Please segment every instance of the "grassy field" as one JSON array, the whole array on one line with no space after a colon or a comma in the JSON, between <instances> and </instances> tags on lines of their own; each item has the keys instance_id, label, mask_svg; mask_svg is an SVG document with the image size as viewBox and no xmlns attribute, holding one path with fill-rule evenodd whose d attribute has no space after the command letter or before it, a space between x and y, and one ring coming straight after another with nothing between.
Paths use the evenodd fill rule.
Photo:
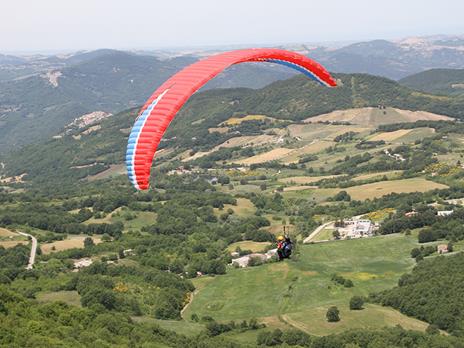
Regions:
<instances>
[{"instance_id":1,"label":"grassy field","mask_svg":"<svg viewBox=\"0 0 464 348\"><path fill-rule=\"evenodd\" d=\"M423 128L409 129L401 129L396 131L390 132L385 132L379 133L368 139L374 141L378 141L382 140L386 142L405 143L411 143L418 139L422 139L429 136L433 135L435 129L427 128Z\"/></svg>"},{"instance_id":2,"label":"grassy field","mask_svg":"<svg viewBox=\"0 0 464 348\"><path fill-rule=\"evenodd\" d=\"M391 308L372 304L365 305L363 310L354 311L349 309L348 305L344 304L338 306L340 313L340 322L332 323L327 322L325 316L327 309L325 306L315 308L311 310L283 315L282 318L288 323L301 330L314 335L321 336L325 335L330 332L332 334L337 334L349 329L377 329L387 326L400 325L405 329L423 331L427 328L428 324L419 320L408 317Z\"/></svg>"},{"instance_id":3,"label":"grassy field","mask_svg":"<svg viewBox=\"0 0 464 348\"><path fill-rule=\"evenodd\" d=\"M384 176L385 176L390 179L394 178L398 178L402 173L404 171L398 170L394 170L396 171L389 171L373 173L370 173L358 175L353 178L353 180L364 180L376 178L380 178Z\"/></svg>"},{"instance_id":4,"label":"grassy field","mask_svg":"<svg viewBox=\"0 0 464 348\"><path fill-rule=\"evenodd\" d=\"M333 333L334 326L338 330L359 326L361 313L364 321L375 327L400 324L406 327L424 329L426 325L402 315L393 310L370 305L363 311L356 313L347 313L346 307L352 295L367 295L371 292L386 289L395 285L400 275L412 268L414 262L409 255L411 249L417 245L415 236L392 235L388 236L354 240L340 241L299 246L301 254L298 260L281 263L272 263L257 267L242 269L230 269L227 275L210 278L198 291L183 317L189 318L192 313L200 315L209 315L218 320L238 320L256 317L268 320L283 320L310 333L319 335ZM323 316L330 305L338 305L341 310L342 321L328 327ZM345 288L329 280L333 273L341 274L355 283L354 288Z\"/></svg>"},{"instance_id":5,"label":"grassy field","mask_svg":"<svg viewBox=\"0 0 464 348\"><path fill-rule=\"evenodd\" d=\"M313 241L323 241L330 240L334 239L333 235L334 229L328 228L326 228L321 231L314 237Z\"/></svg>"},{"instance_id":6,"label":"grassy field","mask_svg":"<svg viewBox=\"0 0 464 348\"><path fill-rule=\"evenodd\" d=\"M218 208L214 208L214 211L217 216L221 215L229 209L232 209L237 216L243 217L252 216L256 212L256 208L252 202L248 199L244 198L237 198L237 205L225 204L223 209L219 210Z\"/></svg>"},{"instance_id":7,"label":"grassy field","mask_svg":"<svg viewBox=\"0 0 464 348\"><path fill-rule=\"evenodd\" d=\"M322 140L324 141L316 141L309 144L303 146L281 157L280 161L286 164L293 163L298 163L298 160L305 155L318 153L334 145L336 143L332 141Z\"/></svg>"},{"instance_id":8,"label":"grassy field","mask_svg":"<svg viewBox=\"0 0 464 348\"><path fill-rule=\"evenodd\" d=\"M23 241L13 240L14 241L8 240L10 241L0 241L0 246L4 247L5 248L10 248L14 247L19 244L22 244L27 245L28 243L28 241L24 240Z\"/></svg>"},{"instance_id":9,"label":"grassy field","mask_svg":"<svg viewBox=\"0 0 464 348\"><path fill-rule=\"evenodd\" d=\"M235 126L240 124L245 121L258 121L269 120L273 120L273 118L268 117L264 115L249 115L240 118L236 117L232 117L228 119L229 120L223 122L224 125L231 126Z\"/></svg>"},{"instance_id":10,"label":"grassy field","mask_svg":"<svg viewBox=\"0 0 464 348\"><path fill-rule=\"evenodd\" d=\"M271 243L267 242L263 242L245 241L241 241L229 245L227 249L230 253L235 251L237 247L239 247L243 250L250 250L253 252L261 252Z\"/></svg>"},{"instance_id":11,"label":"grassy field","mask_svg":"<svg viewBox=\"0 0 464 348\"><path fill-rule=\"evenodd\" d=\"M328 179L338 176L336 175L328 175L326 176L300 176L288 177L279 179L279 181L285 183L290 184L294 183L295 184L301 185L310 184L324 179Z\"/></svg>"},{"instance_id":12,"label":"grassy field","mask_svg":"<svg viewBox=\"0 0 464 348\"><path fill-rule=\"evenodd\" d=\"M76 292L78 291L58 291L54 292L49 292L39 293L37 296L37 300L40 302L52 302L59 301L67 303L67 304L80 307L81 306L80 301L80 295Z\"/></svg>"},{"instance_id":13,"label":"grassy field","mask_svg":"<svg viewBox=\"0 0 464 348\"><path fill-rule=\"evenodd\" d=\"M115 176L122 175L126 173L126 168L124 164L118 164L116 165L110 165L110 168L95 175L89 176L86 180L92 181L99 180Z\"/></svg>"},{"instance_id":14,"label":"grassy field","mask_svg":"<svg viewBox=\"0 0 464 348\"><path fill-rule=\"evenodd\" d=\"M57 251L61 251L70 249L75 248L84 248L84 239L89 236L79 235L75 236L69 236L65 240L42 244L40 245L41 249L44 254L48 254ZM97 244L101 242L101 236L93 236L94 243Z\"/></svg>"},{"instance_id":15,"label":"grassy field","mask_svg":"<svg viewBox=\"0 0 464 348\"><path fill-rule=\"evenodd\" d=\"M411 129L400 129L400 130L389 132L385 132L379 133L368 139L371 141L380 141L382 140L386 142L391 142L397 139L406 135L412 131Z\"/></svg>"},{"instance_id":16,"label":"grassy field","mask_svg":"<svg viewBox=\"0 0 464 348\"><path fill-rule=\"evenodd\" d=\"M17 234L4 228L0 228L0 237L8 237L6 238L12 237L16 237L17 235Z\"/></svg>"},{"instance_id":17,"label":"grassy field","mask_svg":"<svg viewBox=\"0 0 464 348\"><path fill-rule=\"evenodd\" d=\"M267 152L249 157L245 159L239 160L234 160L235 163L239 163L241 164L248 165L262 163L274 160L279 160L284 157L288 154L294 151L294 149L284 148L276 148Z\"/></svg>"},{"instance_id":18,"label":"grassy field","mask_svg":"<svg viewBox=\"0 0 464 348\"><path fill-rule=\"evenodd\" d=\"M383 196L394 192L399 193L424 192L435 189L444 189L448 186L430 181L423 178L412 178L408 179L385 181L350 187L346 189L346 190L351 197L356 200L361 200L370 199Z\"/></svg>"},{"instance_id":19,"label":"grassy field","mask_svg":"<svg viewBox=\"0 0 464 348\"><path fill-rule=\"evenodd\" d=\"M317 186L305 185L301 185L299 186L289 186L284 188L283 191L284 192L298 191L303 190L313 189L317 189Z\"/></svg>"},{"instance_id":20,"label":"grassy field","mask_svg":"<svg viewBox=\"0 0 464 348\"><path fill-rule=\"evenodd\" d=\"M128 209L124 210L122 208L118 208L101 219L92 218L84 222L85 224L96 223L108 223L123 222L125 231L140 229L144 226L150 225L154 223L156 219L156 213L152 212L144 211L133 211ZM135 215L134 219L126 219L126 214Z\"/></svg>"}]
</instances>

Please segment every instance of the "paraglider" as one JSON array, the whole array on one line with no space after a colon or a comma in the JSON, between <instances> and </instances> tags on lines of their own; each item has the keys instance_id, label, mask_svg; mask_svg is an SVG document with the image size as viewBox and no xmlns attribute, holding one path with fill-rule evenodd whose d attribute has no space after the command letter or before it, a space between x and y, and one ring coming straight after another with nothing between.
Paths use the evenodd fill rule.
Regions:
<instances>
[{"instance_id":1,"label":"paraglider","mask_svg":"<svg viewBox=\"0 0 464 348\"><path fill-rule=\"evenodd\" d=\"M278 236L277 239L277 252L278 260L281 261L284 259L289 258L291 257L293 247L293 243L290 238L287 234L284 238L284 236Z\"/></svg>"},{"instance_id":2,"label":"paraglider","mask_svg":"<svg viewBox=\"0 0 464 348\"><path fill-rule=\"evenodd\" d=\"M126 155L126 165L129 179L137 190L148 190L152 162L158 146L164 133L172 120L188 99L193 94L211 79L231 65L247 62L267 62L281 64L297 70L325 86L332 87L336 86L336 82L331 76L321 65L307 57L297 53L278 49L248 49L227 52L208 57L190 65L174 75L165 82L155 91L142 108L133 127L129 137Z\"/></svg>"}]
</instances>

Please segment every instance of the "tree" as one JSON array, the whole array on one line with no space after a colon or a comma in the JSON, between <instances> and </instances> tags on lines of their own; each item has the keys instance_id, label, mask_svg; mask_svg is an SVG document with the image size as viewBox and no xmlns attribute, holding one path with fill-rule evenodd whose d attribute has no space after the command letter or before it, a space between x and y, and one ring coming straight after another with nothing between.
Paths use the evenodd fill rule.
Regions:
<instances>
[{"instance_id":1,"label":"tree","mask_svg":"<svg viewBox=\"0 0 464 348\"><path fill-rule=\"evenodd\" d=\"M353 296L350 300L350 309L353 310L359 310L363 309L364 302L364 298L360 296Z\"/></svg>"},{"instance_id":2,"label":"tree","mask_svg":"<svg viewBox=\"0 0 464 348\"><path fill-rule=\"evenodd\" d=\"M118 251L118 255L119 259L121 259L125 258L125 255L123 247L122 249L121 247Z\"/></svg>"},{"instance_id":3,"label":"tree","mask_svg":"<svg viewBox=\"0 0 464 348\"><path fill-rule=\"evenodd\" d=\"M89 248L94 246L95 245L93 239L90 237L86 237L84 240L84 248Z\"/></svg>"},{"instance_id":4,"label":"tree","mask_svg":"<svg viewBox=\"0 0 464 348\"><path fill-rule=\"evenodd\" d=\"M328 322L336 322L340 321L339 313L340 313L337 307L336 306L332 306L327 310L326 317Z\"/></svg>"},{"instance_id":5,"label":"tree","mask_svg":"<svg viewBox=\"0 0 464 348\"><path fill-rule=\"evenodd\" d=\"M417 256L421 255L421 252L419 248L413 248L411 251L411 256L412 258L416 258Z\"/></svg>"},{"instance_id":6,"label":"tree","mask_svg":"<svg viewBox=\"0 0 464 348\"><path fill-rule=\"evenodd\" d=\"M340 239L340 234L337 228L336 230L334 230L332 234L333 236L336 240Z\"/></svg>"},{"instance_id":7,"label":"tree","mask_svg":"<svg viewBox=\"0 0 464 348\"><path fill-rule=\"evenodd\" d=\"M333 199L336 201L351 201L351 196L346 192L348 191L341 191L335 195Z\"/></svg>"},{"instance_id":8,"label":"tree","mask_svg":"<svg viewBox=\"0 0 464 348\"><path fill-rule=\"evenodd\" d=\"M343 282L344 287L349 288L353 287L354 286L353 282L349 279L345 279L344 284Z\"/></svg>"}]
</instances>

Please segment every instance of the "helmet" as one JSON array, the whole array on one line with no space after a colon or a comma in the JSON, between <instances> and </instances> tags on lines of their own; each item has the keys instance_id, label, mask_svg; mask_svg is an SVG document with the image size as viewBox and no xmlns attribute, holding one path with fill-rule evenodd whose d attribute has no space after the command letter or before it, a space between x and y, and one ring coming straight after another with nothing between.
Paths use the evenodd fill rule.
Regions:
<instances>
[{"instance_id":1,"label":"helmet","mask_svg":"<svg viewBox=\"0 0 464 348\"><path fill-rule=\"evenodd\" d=\"M280 235L280 236L277 237L278 242L279 241L283 241L284 239L284 237Z\"/></svg>"}]
</instances>

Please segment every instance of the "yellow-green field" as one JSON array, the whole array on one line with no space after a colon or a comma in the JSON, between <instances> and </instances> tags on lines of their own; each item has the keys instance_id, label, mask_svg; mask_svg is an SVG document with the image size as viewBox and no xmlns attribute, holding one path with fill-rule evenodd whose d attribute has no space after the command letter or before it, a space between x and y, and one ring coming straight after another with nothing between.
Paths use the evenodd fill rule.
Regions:
<instances>
[{"instance_id":1,"label":"yellow-green field","mask_svg":"<svg viewBox=\"0 0 464 348\"><path fill-rule=\"evenodd\" d=\"M98 219L92 217L88 220L84 222L85 224L96 223L109 223L122 222L124 226L124 230L128 231L136 229L140 229L144 226L147 226L155 223L156 219L156 213L147 211L133 211L129 209L125 208L118 208L111 213L107 214L104 218ZM126 218L130 215L133 218Z\"/></svg>"},{"instance_id":2,"label":"yellow-green field","mask_svg":"<svg viewBox=\"0 0 464 348\"><path fill-rule=\"evenodd\" d=\"M386 142L410 143L418 139L421 139L425 137L433 135L435 129L423 127L425 128L405 129L401 129L396 131L379 133L369 138L370 141L378 141L382 140Z\"/></svg>"},{"instance_id":3,"label":"yellow-green field","mask_svg":"<svg viewBox=\"0 0 464 348\"><path fill-rule=\"evenodd\" d=\"M15 237L18 235L15 233L10 231L5 228L1 228L0 226L0 238L3 237L7 237L7 238L11 237Z\"/></svg>"},{"instance_id":4,"label":"yellow-green field","mask_svg":"<svg viewBox=\"0 0 464 348\"><path fill-rule=\"evenodd\" d=\"M375 198L383 196L394 192L399 193L424 192L436 189L443 189L448 188L448 186L430 181L423 178L411 178L409 179L384 181L346 188L346 190L351 197L356 200L363 200Z\"/></svg>"},{"instance_id":5,"label":"yellow-green field","mask_svg":"<svg viewBox=\"0 0 464 348\"><path fill-rule=\"evenodd\" d=\"M75 248L84 248L84 239L89 236L79 235L77 236L69 236L65 240L42 244L40 245L41 249L44 254L48 254L57 251L61 251L70 249ZM95 244L101 243L101 236L93 236L92 238Z\"/></svg>"},{"instance_id":6,"label":"yellow-green field","mask_svg":"<svg viewBox=\"0 0 464 348\"><path fill-rule=\"evenodd\" d=\"M67 303L67 304L79 307L81 306L80 301L80 295L76 292L78 291L58 291L54 292L44 292L37 294L37 300L40 302L57 302L55 301L63 302Z\"/></svg>"},{"instance_id":7,"label":"yellow-green field","mask_svg":"<svg viewBox=\"0 0 464 348\"><path fill-rule=\"evenodd\" d=\"M217 208L214 208L214 211L217 216L221 215L229 209L232 209L236 215L243 217L254 215L255 211L256 213L256 208L252 202L248 199L244 198L237 198L237 205L225 204L224 203L224 208L221 210Z\"/></svg>"},{"instance_id":8,"label":"yellow-green field","mask_svg":"<svg viewBox=\"0 0 464 348\"><path fill-rule=\"evenodd\" d=\"M309 184L322 180L337 177L337 175L330 175L326 176L300 176L288 177L279 179L279 181L287 184L291 184L302 185Z\"/></svg>"},{"instance_id":9,"label":"yellow-green field","mask_svg":"<svg viewBox=\"0 0 464 348\"><path fill-rule=\"evenodd\" d=\"M326 228L321 231L314 237L313 241L323 241L330 240L334 239L333 235L334 229Z\"/></svg>"},{"instance_id":10,"label":"yellow-green field","mask_svg":"<svg viewBox=\"0 0 464 348\"><path fill-rule=\"evenodd\" d=\"M366 304L363 310L350 310L348 305L344 304L338 306L340 313L340 322L328 323L326 319L327 306L317 307L307 311L285 314L282 317L287 323L303 331L313 335L322 336L328 333L335 334L351 329L376 329L388 326L400 325L405 329L410 330L423 331L427 328L428 323L407 316L391 308L372 304Z\"/></svg>"},{"instance_id":11,"label":"yellow-green field","mask_svg":"<svg viewBox=\"0 0 464 348\"><path fill-rule=\"evenodd\" d=\"M118 164L114 165L110 165L110 168L95 175L89 176L86 180L91 181L99 180L119 175L122 175L126 173L126 168L124 164Z\"/></svg>"},{"instance_id":12,"label":"yellow-green field","mask_svg":"<svg viewBox=\"0 0 464 348\"><path fill-rule=\"evenodd\" d=\"M380 141L382 140L386 142L390 142L395 140L411 132L413 130L409 129L400 129L400 130L389 132L385 132L377 134L373 136L368 140L373 141Z\"/></svg>"},{"instance_id":13,"label":"yellow-green field","mask_svg":"<svg viewBox=\"0 0 464 348\"><path fill-rule=\"evenodd\" d=\"M370 173L358 175L353 178L353 180L366 180L376 178L381 178L385 176L390 179L395 178L397 178L404 172L400 170L396 170L394 171L389 171L373 173Z\"/></svg>"},{"instance_id":14,"label":"yellow-green field","mask_svg":"<svg viewBox=\"0 0 464 348\"><path fill-rule=\"evenodd\" d=\"M292 163L297 163L299 159L305 155L318 153L334 145L336 143L332 141L323 140L317 141L307 145L301 147L281 157L280 159L282 162L287 164Z\"/></svg>"},{"instance_id":15,"label":"yellow-green field","mask_svg":"<svg viewBox=\"0 0 464 348\"><path fill-rule=\"evenodd\" d=\"M29 242L24 240L22 241L15 240L11 241L0 241L0 246L3 246L5 248L10 248L14 247L19 244L22 244L27 245L28 243Z\"/></svg>"},{"instance_id":16,"label":"yellow-green field","mask_svg":"<svg viewBox=\"0 0 464 348\"><path fill-rule=\"evenodd\" d=\"M219 321L240 320L256 317L267 323L282 322L314 335L324 335L340 332L346 329L365 327L376 328L399 325L409 329L425 330L427 324L401 314L393 309L369 304L361 311L350 311L347 306L352 295L366 296L370 293L390 288L395 285L402 274L411 270L415 263L410 256L410 250L418 245L416 237L399 234L379 237L303 245L299 245L300 257L295 261L278 262L244 269L229 269L226 275L211 277L203 277L193 284L199 285L191 303L182 316L187 319L194 313L200 316L209 315ZM327 323L325 316L328 306L337 305L340 310L341 321L334 324ZM335 272L353 281L354 288L346 288L331 281L331 276Z\"/></svg>"},{"instance_id":17,"label":"yellow-green field","mask_svg":"<svg viewBox=\"0 0 464 348\"><path fill-rule=\"evenodd\" d=\"M279 160L284 157L288 154L294 151L294 149L286 148L275 148L275 149L256 155L240 160L236 160L233 162L246 165L257 164L275 160Z\"/></svg>"},{"instance_id":18,"label":"yellow-green field","mask_svg":"<svg viewBox=\"0 0 464 348\"><path fill-rule=\"evenodd\" d=\"M238 246L239 248L243 250L250 250L255 253L261 252L265 250L266 247L270 245L270 243L268 242L264 242L244 241L240 241L229 245L227 249L230 252L234 252Z\"/></svg>"},{"instance_id":19,"label":"yellow-green field","mask_svg":"<svg viewBox=\"0 0 464 348\"><path fill-rule=\"evenodd\" d=\"M232 117L222 123L221 125L233 126L238 125L245 121L254 121L259 120L257 121L268 120L266 119L271 120L273 119L264 115L249 115L240 118L236 117Z\"/></svg>"}]
</instances>

